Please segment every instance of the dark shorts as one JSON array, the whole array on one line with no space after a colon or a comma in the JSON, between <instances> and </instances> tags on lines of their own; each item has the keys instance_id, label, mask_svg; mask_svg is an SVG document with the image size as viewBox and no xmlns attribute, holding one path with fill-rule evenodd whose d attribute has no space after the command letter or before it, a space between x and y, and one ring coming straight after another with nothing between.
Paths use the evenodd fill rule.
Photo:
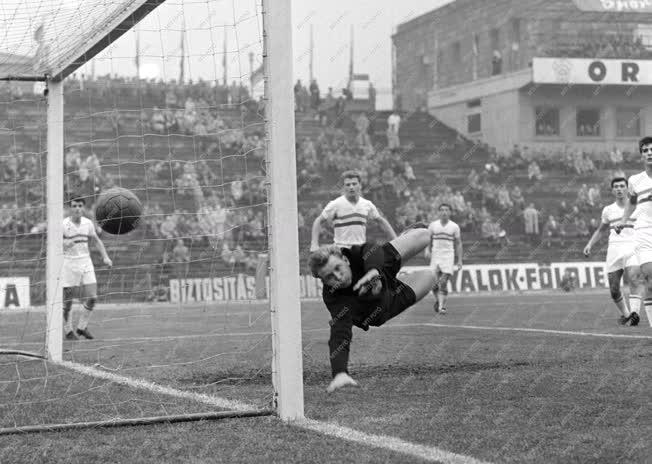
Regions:
<instances>
[{"instance_id":1,"label":"dark shorts","mask_svg":"<svg viewBox=\"0 0 652 464\"><path fill-rule=\"evenodd\" d=\"M397 316L411 306L415 304L416 300L416 296L412 288L400 281L396 277L401 268L401 256L391 243L387 242L382 247L384 255L384 259L382 275L383 283L383 290L380 298L382 302L381 310L378 315L369 322L369 326L380 326L389 320Z\"/></svg>"}]
</instances>

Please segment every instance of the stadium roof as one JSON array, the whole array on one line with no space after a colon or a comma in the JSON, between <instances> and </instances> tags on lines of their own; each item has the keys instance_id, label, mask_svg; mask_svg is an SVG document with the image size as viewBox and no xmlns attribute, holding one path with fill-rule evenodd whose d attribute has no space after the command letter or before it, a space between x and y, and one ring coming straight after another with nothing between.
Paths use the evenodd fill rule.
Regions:
<instances>
[{"instance_id":1,"label":"stadium roof","mask_svg":"<svg viewBox=\"0 0 652 464\"><path fill-rule=\"evenodd\" d=\"M66 0L41 0L36 7L34 3L17 0L3 0L3 8L4 18L0 16L0 23L4 22L4 35L0 34L0 80L21 80L42 81L48 76L54 80L62 80L111 44L166 0L87 0L65 4Z\"/></svg>"}]
</instances>

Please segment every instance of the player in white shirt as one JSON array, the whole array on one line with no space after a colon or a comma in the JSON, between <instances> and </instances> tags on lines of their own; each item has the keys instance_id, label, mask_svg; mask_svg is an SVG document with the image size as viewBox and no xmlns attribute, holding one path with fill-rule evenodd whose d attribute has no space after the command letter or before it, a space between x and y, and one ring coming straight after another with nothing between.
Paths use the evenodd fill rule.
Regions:
<instances>
[{"instance_id":1,"label":"player in white shirt","mask_svg":"<svg viewBox=\"0 0 652 464\"><path fill-rule=\"evenodd\" d=\"M427 258L430 256L430 266L435 274L437 280L432 290L436 300L434 306L435 312L446 313L446 301L448 293L448 282L456 267L459 272L463 265L463 250L460 229L458 225L450 219L452 209L450 205L443 203L439 207L439 219L430 223L428 229L431 234L431 242L425 252ZM455 254L457 254L457 265L454 265L455 259Z\"/></svg>"},{"instance_id":2,"label":"player in white shirt","mask_svg":"<svg viewBox=\"0 0 652 464\"><path fill-rule=\"evenodd\" d=\"M362 245L366 243L366 228L369 220L376 220L386 232L390 240L396 238L396 234L387 220L381 215L376 207L372 202L361 197L361 175L353 170L342 173L344 184L344 194L328 203L320 215L314 220L312 228L312 235L310 251L319 250L319 238L324 222L332 223L334 230L334 244L342 248L349 248L355 245Z\"/></svg>"},{"instance_id":3,"label":"player in white shirt","mask_svg":"<svg viewBox=\"0 0 652 464\"><path fill-rule=\"evenodd\" d=\"M635 250L646 291L644 306L650 325L652 326L652 280L652 137L648 136L639 141L639 150L646 169L640 173L631 176L628 183L629 201L626 205L622 220L616 225L616 229L619 233L626 228L628 220L635 210L637 215L636 223L634 228L635 234Z\"/></svg>"},{"instance_id":4,"label":"player in white shirt","mask_svg":"<svg viewBox=\"0 0 652 464\"><path fill-rule=\"evenodd\" d=\"M611 188L616 201L602 209L601 222L584 249L584 255L588 257L594 244L598 241L603 232L609 231L606 265L611 296L621 315L618 321L624 326L628 321L632 325L638 325L641 297L643 290L639 275L640 271L635 251L634 232L635 217L630 217L625 227L618 234L615 226L623 219L623 215L627 201L628 182L624 177L618 177L611 180ZM623 277L630 289L629 302L629 309L623 297L620 284Z\"/></svg>"},{"instance_id":5,"label":"player in white shirt","mask_svg":"<svg viewBox=\"0 0 652 464\"><path fill-rule=\"evenodd\" d=\"M97 287L95 273L88 246L88 242L92 239L95 243L102 256L103 264L112 267L112 262L107 253L103 243L96 234L95 227L91 220L83 216L85 202L84 198L73 198L70 202L71 215L63 220L63 263L62 274L64 325L67 340L77 340L79 335L89 339L93 338L87 327L97 298ZM85 309L79 319L77 330L73 332L72 318L70 313L75 295L79 298Z\"/></svg>"}]
</instances>

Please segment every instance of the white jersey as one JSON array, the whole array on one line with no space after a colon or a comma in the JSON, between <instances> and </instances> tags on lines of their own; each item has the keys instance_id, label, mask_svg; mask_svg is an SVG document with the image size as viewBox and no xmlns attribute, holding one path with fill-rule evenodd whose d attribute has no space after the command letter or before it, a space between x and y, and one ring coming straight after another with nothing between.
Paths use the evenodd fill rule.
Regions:
<instances>
[{"instance_id":1,"label":"white jersey","mask_svg":"<svg viewBox=\"0 0 652 464\"><path fill-rule=\"evenodd\" d=\"M633 175L629 178L628 185L629 195L637 197L637 204L636 208L637 218L634 229L652 228L652 178L649 177L645 171L641 172L641 173Z\"/></svg>"},{"instance_id":2,"label":"white jersey","mask_svg":"<svg viewBox=\"0 0 652 464\"><path fill-rule=\"evenodd\" d=\"M624 207L621 207L615 202L604 207L602 211L601 222L606 225L610 225L610 233L608 239L609 246L620 244L629 244L633 243L634 235L634 228L636 223L637 209L630 217L625 228L618 234L615 230L615 225L623 219Z\"/></svg>"},{"instance_id":3,"label":"white jersey","mask_svg":"<svg viewBox=\"0 0 652 464\"><path fill-rule=\"evenodd\" d=\"M88 244L90 238L94 232L94 225L92 221L86 217L82 217L79 225L75 224L70 217L66 217L63 221L64 257L66 259L90 258L90 254Z\"/></svg>"},{"instance_id":4,"label":"white jersey","mask_svg":"<svg viewBox=\"0 0 652 464\"><path fill-rule=\"evenodd\" d=\"M431 234L432 256L446 254L450 254L454 255L455 250L453 241L462 239L459 226L454 222L450 220L443 226L440 219L431 223L428 228Z\"/></svg>"},{"instance_id":5,"label":"white jersey","mask_svg":"<svg viewBox=\"0 0 652 464\"><path fill-rule=\"evenodd\" d=\"M371 201L361 198L354 204L347 200L346 196L343 195L328 203L321 214L322 218L332 222L334 229L334 243L338 246L347 248L356 245L363 245L366 241L366 227L369 219L376 219L381 216L376 207Z\"/></svg>"}]
</instances>

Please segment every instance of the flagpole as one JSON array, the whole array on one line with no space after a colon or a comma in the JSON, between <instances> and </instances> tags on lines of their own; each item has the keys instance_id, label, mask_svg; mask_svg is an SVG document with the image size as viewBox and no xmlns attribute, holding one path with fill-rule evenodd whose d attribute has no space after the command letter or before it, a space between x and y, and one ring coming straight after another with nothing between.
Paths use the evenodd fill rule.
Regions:
<instances>
[{"instance_id":1,"label":"flagpole","mask_svg":"<svg viewBox=\"0 0 652 464\"><path fill-rule=\"evenodd\" d=\"M310 54L309 59L310 57L309 66L309 74L310 84L313 80L313 55L314 51L313 30L313 26L311 23L310 28Z\"/></svg>"},{"instance_id":2,"label":"flagpole","mask_svg":"<svg viewBox=\"0 0 652 464\"><path fill-rule=\"evenodd\" d=\"M226 86L228 85L227 78L228 80L228 73L227 68L228 70L227 59L227 29L225 26L224 31L223 53L223 85Z\"/></svg>"},{"instance_id":3,"label":"flagpole","mask_svg":"<svg viewBox=\"0 0 652 464\"><path fill-rule=\"evenodd\" d=\"M136 52L135 59L136 71L137 79L139 80L141 76L140 73L140 34L138 29L136 29Z\"/></svg>"},{"instance_id":4,"label":"flagpole","mask_svg":"<svg viewBox=\"0 0 652 464\"><path fill-rule=\"evenodd\" d=\"M353 80L354 64L354 27L355 26L351 25L350 40L350 55L349 76L349 88Z\"/></svg>"},{"instance_id":5,"label":"flagpole","mask_svg":"<svg viewBox=\"0 0 652 464\"><path fill-rule=\"evenodd\" d=\"M250 51L249 55L250 73L250 97L253 98L254 88L254 53Z\"/></svg>"},{"instance_id":6,"label":"flagpole","mask_svg":"<svg viewBox=\"0 0 652 464\"><path fill-rule=\"evenodd\" d=\"M185 29L182 29L181 34L181 56L180 61L179 80L179 84L183 84L184 82L185 60Z\"/></svg>"}]
</instances>

